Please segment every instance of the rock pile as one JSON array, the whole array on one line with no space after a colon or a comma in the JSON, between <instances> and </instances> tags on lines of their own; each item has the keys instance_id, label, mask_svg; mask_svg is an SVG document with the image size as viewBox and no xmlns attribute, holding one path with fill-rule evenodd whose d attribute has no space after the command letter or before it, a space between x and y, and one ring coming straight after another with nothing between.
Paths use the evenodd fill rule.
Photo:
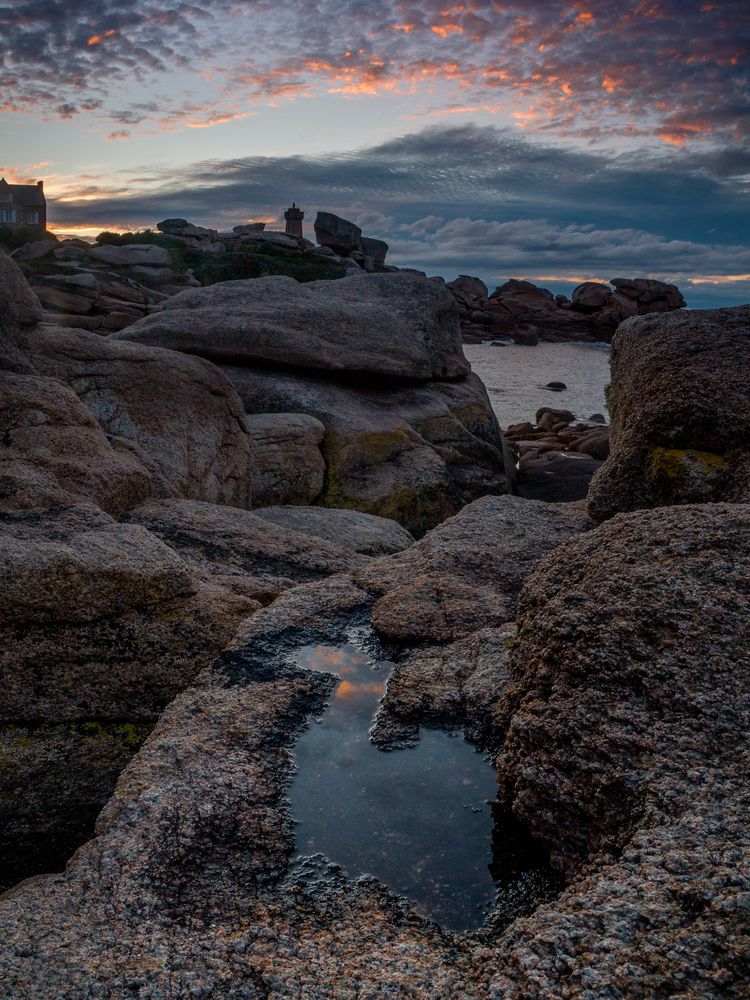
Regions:
<instances>
[{"instance_id":1,"label":"rock pile","mask_svg":"<svg viewBox=\"0 0 750 1000\"><path fill-rule=\"evenodd\" d=\"M169 283L172 278L169 254L163 248L143 244L124 246L93 245L77 239L58 241L53 238L26 245L13 254L15 260L22 263L32 262L36 267L27 271L35 292L45 311L45 321L57 325L104 333L119 330L148 314L153 307L165 300L174 289Z\"/></svg>"},{"instance_id":2,"label":"rock pile","mask_svg":"<svg viewBox=\"0 0 750 1000\"><path fill-rule=\"evenodd\" d=\"M258 452L262 502L268 504L298 503L355 509L393 518L415 533L422 533L478 496L507 491L502 438L484 388L464 358L455 306L444 286L410 273L367 275L301 285L290 278L274 277L225 283L183 292L166 301L162 308L112 338L168 348L208 358L220 365L243 401Z\"/></svg>"},{"instance_id":3,"label":"rock pile","mask_svg":"<svg viewBox=\"0 0 750 1000\"><path fill-rule=\"evenodd\" d=\"M351 222L328 212L318 212L314 225L317 242L320 246L328 249L342 258L345 263L361 267L368 272L394 270L386 266L386 258L389 248L385 241L364 237L360 228Z\"/></svg>"},{"instance_id":4,"label":"rock pile","mask_svg":"<svg viewBox=\"0 0 750 1000\"><path fill-rule=\"evenodd\" d=\"M535 423L527 422L512 425L504 431L505 440L518 458L520 495L532 499L560 502L585 499L591 478L609 455L609 429L603 414L594 414L585 421L577 421L573 413L567 410L543 407L536 412Z\"/></svg>"},{"instance_id":5,"label":"rock pile","mask_svg":"<svg viewBox=\"0 0 750 1000\"><path fill-rule=\"evenodd\" d=\"M685 307L685 301L676 286L650 279L613 279L609 285L596 282L585 282L574 289L571 301L566 296L556 295L527 281L511 279L491 293L480 279L463 275L448 284L459 306L464 337L467 342L479 342L490 339L509 338L520 344L535 345L539 340L610 341L619 323L632 316L655 312L665 312Z\"/></svg>"},{"instance_id":6,"label":"rock pile","mask_svg":"<svg viewBox=\"0 0 750 1000\"><path fill-rule=\"evenodd\" d=\"M123 329L148 314L162 301L183 289L237 277L254 277L260 274L290 273L302 280L373 272L389 272L399 270L385 264L388 245L382 241L362 237L360 228L329 213L318 213L318 219L328 220L334 235L322 228L320 245L284 232L267 230L263 222L241 224L226 232L198 226L178 217L157 222L157 233L132 234L112 242L113 234L102 236L104 242L93 244L77 238L58 240L52 233L13 252L12 256L23 268L45 310L46 322L105 334ZM203 256L224 255L224 269L201 268ZM335 242L337 230L358 234L344 246ZM192 252L190 267L178 251ZM249 267L251 274L234 273ZM333 245L342 247L342 254L333 249ZM152 242L157 235L161 245Z\"/></svg>"}]
</instances>

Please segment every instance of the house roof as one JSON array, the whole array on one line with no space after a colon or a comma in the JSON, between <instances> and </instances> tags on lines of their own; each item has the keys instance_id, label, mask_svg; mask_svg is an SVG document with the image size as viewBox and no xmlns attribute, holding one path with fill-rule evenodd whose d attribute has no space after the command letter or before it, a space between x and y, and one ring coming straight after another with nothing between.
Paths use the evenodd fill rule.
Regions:
<instances>
[{"instance_id":1,"label":"house roof","mask_svg":"<svg viewBox=\"0 0 750 1000\"><path fill-rule=\"evenodd\" d=\"M20 205L28 207L43 207L47 204L43 190L36 185L8 184L4 178L0 178L0 185L9 190L13 196L14 202Z\"/></svg>"}]
</instances>

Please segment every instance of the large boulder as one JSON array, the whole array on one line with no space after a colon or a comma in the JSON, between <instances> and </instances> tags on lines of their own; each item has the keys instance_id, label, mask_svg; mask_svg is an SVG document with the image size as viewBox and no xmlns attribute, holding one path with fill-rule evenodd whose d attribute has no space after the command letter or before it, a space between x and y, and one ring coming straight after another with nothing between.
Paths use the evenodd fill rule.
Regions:
<instances>
[{"instance_id":1,"label":"large boulder","mask_svg":"<svg viewBox=\"0 0 750 1000\"><path fill-rule=\"evenodd\" d=\"M18 267L7 255L4 250L0 249L0 370L29 371L29 364L22 351L22 342L25 333L41 320L43 313L41 305Z\"/></svg>"},{"instance_id":2,"label":"large boulder","mask_svg":"<svg viewBox=\"0 0 750 1000\"><path fill-rule=\"evenodd\" d=\"M629 300L636 303L638 314L646 314L652 312L664 312L684 308L686 303L677 286L654 279L634 278L615 278L609 283L615 287L618 297Z\"/></svg>"},{"instance_id":3,"label":"large boulder","mask_svg":"<svg viewBox=\"0 0 750 1000\"><path fill-rule=\"evenodd\" d=\"M385 265L389 246L387 242L378 239L363 237L361 241L361 249L366 258L371 258L373 264L381 267Z\"/></svg>"},{"instance_id":4,"label":"large boulder","mask_svg":"<svg viewBox=\"0 0 750 1000\"><path fill-rule=\"evenodd\" d=\"M135 446L153 481L152 495L175 496L243 506L250 505L253 472L250 439L241 405L233 389L220 370L208 362L176 353L107 339L84 331L41 327L28 336L29 355L37 372L70 386L110 439Z\"/></svg>"},{"instance_id":5,"label":"large boulder","mask_svg":"<svg viewBox=\"0 0 750 1000\"><path fill-rule=\"evenodd\" d=\"M411 275L385 274L303 284L281 276L226 282L204 288L187 290L167 300L160 311L148 316L113 337L190 353L225 364L252 365L260 363L334 372L420 380L454 378L466 375L470 369L463 355L457 315L450 295L440 286Z\"/></svg>"},{"instance_id":6,"label":"large boulder","mask_svg":"<svg viewBox=\"0 0 750 1000\"><path fill-rule=\"evenodd\" d=\"M254 505L283 504L310 504L315 502L324 491L326 466L320 448L325 432L325 426L314 417L304 413L261 413L247 416L246 421L253 444L253 483L252 488Z\"/></svg>"},{"instance_id":7,"label":"large boulder","mask_svg":"<svg viewBox=\"0 0 750 1000\"><path fill-rule=\"evenodd\" d=\"M80 504L0 514L0 576L4 600L0 615L0 826L0 884L59 866L92 830L94 819L111 792L118 774L145 739L160 711L226 644L240 620L259 607L259 602L224 588L202 584L190 567L154 535L136 524L117 524L99 508Z\"/></svg>"},{"instance_id":8,"label":"large boulder","mask_svg":"<svg viewBox=\"0 0 750 1000\"><path fill-rule=\"evenodd\" d=\"M435 382L427 386L367 388L340 384L305 375L226 366L225 371L250 414L301 411L314 417L326 427L321 449L326 465L325 489L317 502L324 506L349 508L395 519L412 532L421 534L480 495L507 492L501 436L484 387L476 376L448 383Z\"/></svg>"},{"instance_id":9,"label":"large boulder","mask_svg":"<svg viewBox=\"0 0 750 1000\"><path fill-rule=\"evenodd\" d=\"M502 947L504 968L493 978L491 996L740 996L744 992L748 946L748 819L750 663L747 628L750 620L750 505L709 504L625 514L556 550L531 576L524 591L504 708L510 724L498 763L501 794L520 820L541 836L566 874L566 889L558 899L518 924Z\"/></svg>"},{"instance_id":10,"label":"large boulder","mask_svg":"<svg viewBox=\"0 0 750 1000\"><path fill-rule=\"evenodd\" d=\"M127 513L127 521L144 527L178 553L193 569L200 580L261 604L268 604L293 585L319 579L368 562L345 537L324 539L311 530L302 530L302 522L284 524L265 519L250 511L187 500L162 500L149 502Z\"/></svg>"},{"instance_id":11,"label":"large boulder","mask_svg":"<svg viewBox=\"0 0 750 1000\"><path fill-rule=\"evenodd\" d=\"M750 306L631 318L621 326L614 339L611 357L612 381L608 396L611 419L611 457L593 479L589 495L589 510L598 521L635 508L721 500L744 501L750 499L750 414L747 403L750 393Z\"/></svg>"},{"instance_id":12,"label":"large boulder","mask_svg":"<svg viewBox=\"0 0 750 1000\"><path fill-rule=\"evenodd\" d=\"M116 515L151 495L155 486L144 454L129 442L118 438L109 439L93 414L72 390L55 379L0 371L0 510L19 510L73 503L83 498Z\"/></svg>"},{"instance_id":13,"label":"large boulder","mask_svg":"<svg viewBox=\"0 0 750 1000\"><path fill-rule=\"evenodd\" d=\"M584 282L574 289L572 295L572 303L574 308L582 312L592 313L611 304L613 294L608 285L598 282Z\"/></svg>"},{"instance_id":14,"label":"large boulder","mask_svg":"<svg viewBox=\"0 0 750 1000\"><path fill-rule=\"evenodd\" d=\"M351 222L328 212L318 212L314 224L315 235L317 243L328 247L341 256L348 257L352 251L362 251L362 230Z\"/></svg>"}]
</instances>

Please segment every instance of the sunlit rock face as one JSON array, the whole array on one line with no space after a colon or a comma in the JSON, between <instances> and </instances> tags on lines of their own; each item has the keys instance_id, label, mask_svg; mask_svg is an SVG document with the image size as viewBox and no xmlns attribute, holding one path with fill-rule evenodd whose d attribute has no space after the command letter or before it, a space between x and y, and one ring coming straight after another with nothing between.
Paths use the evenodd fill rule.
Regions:
<instances>
[{"instance_id":1,"label":"sunlit rock face","mask_svg":"<svg viewBox=\"0 0 750 1000\"><path fill-rule=\"evenodd\" d=\"M684 503L750 500L750 413L747 402L750 397L750 305L731 309L709 310L635 318L622 325L614 339L611 359L612 381L607 398L611 417L611 456L592 481L589 497L589 510L598 521L622 511Z\"/></svg>"}]
</instances>

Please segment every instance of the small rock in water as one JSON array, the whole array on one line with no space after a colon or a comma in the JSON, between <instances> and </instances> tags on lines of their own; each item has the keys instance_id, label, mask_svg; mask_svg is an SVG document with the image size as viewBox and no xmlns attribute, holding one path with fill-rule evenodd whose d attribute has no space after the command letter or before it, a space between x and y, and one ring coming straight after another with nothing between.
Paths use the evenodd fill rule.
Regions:
<instances>
[{"instance_id":1,"label":"small rock in water","mask_svg":"<svg viewBox=\"0 0 750 1000\"><path fill-rule=\"evenodd\" d=\"M599 413L595 413L588 418L589 422L601 424L606 424L606 418L603 414Z\"/></svg>"},{"instance_id":2,"label":"small rock in water","mask_svg":"<svg viewBox=\"0 0 750 1000\"><path fill-rule=\"evenodd\" d=\"M553 381L547 384L542 388L552 391L557 391L555 392L563 391L567 389L566 383L558 381Z\"/></svg>"}]
</instances>

